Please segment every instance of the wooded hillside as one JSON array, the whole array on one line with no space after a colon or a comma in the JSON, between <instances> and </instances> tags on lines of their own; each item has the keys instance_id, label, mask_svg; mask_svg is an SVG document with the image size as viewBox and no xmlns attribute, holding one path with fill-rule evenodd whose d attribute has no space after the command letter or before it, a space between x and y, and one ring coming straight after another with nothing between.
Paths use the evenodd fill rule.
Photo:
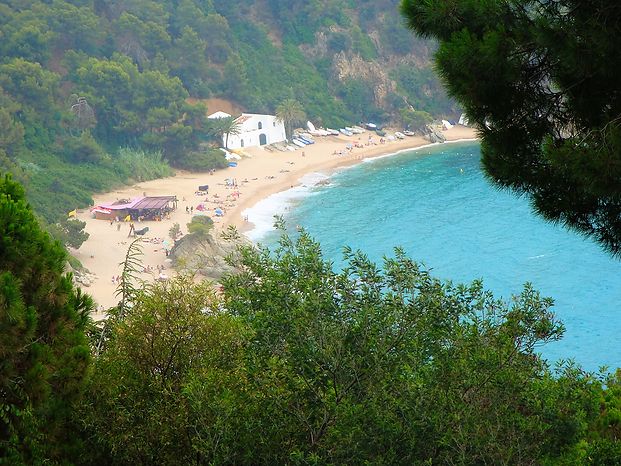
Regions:
<instances>
[{"instance_id":1,"label":"wooded hillside","mask_svg":"<svg viewBox=\"0 0 621 466\"><path fill-rule=\"evenodd\" d=\"M6 0L0 3L0 170L11 171L25 186L36 211L48 222L56 221L75 206L88 204L92 192L107 189L130 178L143 179L167 174L167 163L190 168L218 165L220 156L208 150L204 143L210 136L203 107L187 104L187 98L223 98L250 112L273 112L281 101L293 98L300 102L309 118L320 124L337 126L358 121L406 123L415 109L437 116L455 116L454 104L447 99L430 65L430 43L413 37L403 25L396 0L364 1L336 0L256 0L238 3L222 0ZM132 148L119 156L122 147Z\"/></svg>"}]
</instances>

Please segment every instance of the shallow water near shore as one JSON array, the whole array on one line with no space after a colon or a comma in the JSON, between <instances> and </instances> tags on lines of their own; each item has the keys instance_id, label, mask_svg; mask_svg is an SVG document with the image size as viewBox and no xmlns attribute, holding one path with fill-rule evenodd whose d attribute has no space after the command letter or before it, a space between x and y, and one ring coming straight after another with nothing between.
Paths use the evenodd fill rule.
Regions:
<instances>
[{"instance_id":1,"label":"shallow water near shore","mask_svg":"<svg viewBox=\"0 0 621 466\"><path fill-rule=\"evenodd\" d=\"M597 370L602 364L614 368L621 366L621 347L618 336L621 326L621 261L613 259L593 242L561 226L548 223L533 213L526 199L496 189L484 178L479 165L480 153L478 143L458 143L429 147L361 164L333 175L328 183L313 187L311 183L268 199L254 209L255 217L263 212L262 220L250 237L272 247L277 236L267 228L275 211L283 213L289 227L303 226L320 242L325 256L334 261L337 268L342 264L341 252L344 245L363 250L373 261L380 262L384 255L391 255L393 247L402 246L410 257L425 264L435 276L457 282L468 282L481 277L486 288L507 299L521 291L525 282L531 282L543 295L555 298L554 310L567 327L563 340L542 347L541 353L552 362L561 359L573 358L587 370Z\"/></svg>"}]
</instances>

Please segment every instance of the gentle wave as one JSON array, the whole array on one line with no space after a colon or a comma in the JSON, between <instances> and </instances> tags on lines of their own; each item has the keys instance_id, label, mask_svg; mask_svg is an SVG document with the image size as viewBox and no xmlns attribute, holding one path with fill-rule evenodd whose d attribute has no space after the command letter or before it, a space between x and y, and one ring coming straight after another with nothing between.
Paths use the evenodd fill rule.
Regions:
<instances>
[{"instance_id":1,"label":"gentle wave","mask_svg":"<svg viewBox=\"0 0 621 466\"><path fill-rule=\"evenodd\" d=\"M372 163L401 154L416 152L429 148L444 145L478 141L475 139L459 139L442 143L430 143L414 148L407 148L381 155L365 158L360 163L347 166L339 167L330 174L315 172L309 173L300 178L299 185L284 191L273 194L262 200L250 208L243 211L242 215L252 224L252 228L244 233L247 238L256 243L263 239L270 233L274 231L274 225L275 217L286 215L298 203L303 199L313 194L313 188L330 183L334 176L340 173L367 163Z\"/></svg>"},{"instance_id":2,"label":"gentle wave","mask_svg":"<svg viewBox=\"0 0 621 466\"><path fill-rule=\"evenodd\" d=\"M255 243L259 241L263 238L270 232L274 231L274 227L275 217L285 215L292 207L303 199L313 194L313 188L327 182L330 177L323 173L314 172L305 175L299 180L300 184L289 189L271 195L255 204L254 206L243 211L242 214L252 225L252 229L244 233L245 236Z\"/></svg>"}]
</instances>

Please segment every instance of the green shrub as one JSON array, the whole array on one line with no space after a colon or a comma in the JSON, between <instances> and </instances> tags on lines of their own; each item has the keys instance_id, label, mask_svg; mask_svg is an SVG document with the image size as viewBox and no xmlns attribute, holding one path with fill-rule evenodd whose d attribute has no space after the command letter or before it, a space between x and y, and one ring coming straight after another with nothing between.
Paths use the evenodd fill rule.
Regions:
<instances>
[{"instance_id":1,"label":"green shrub","mask_svg":"<svg viewBox=\"0 0 621 466\"><path fill-rule=\"evenodd\" d=\"M224 168L228 166L228 164L224 154L220 149L210 149L205 152L191 152L176 161L175 165L179 168L191 171L207 171L207 170Z\"/></svg>"},{"instance_id":2,"label":"green shrub","mask_svg":"<svg viewBox=\"0 0 621 466\"><path fill-rule=\"evenodd\" d=\"M125 147L120 149L119 153L114 159L114 169L119 176L125 179L131 178L138 181L144 181L173 175L173 171L168 164L163 158L161 152L152 152Z\"/></svg>"},{"instance_id":3,"label":"green shrub","mask_svg":"<svg viewBox=\"0 0 621 466\"><path fill-rule=\"evenodd\" d=\"M193 216L191 222L187 224L188 229L189 233L197 236L198 237L203 237L208 236L214 225L213 221L210 217L202 215Z\"/></svg>"}]
</instances>

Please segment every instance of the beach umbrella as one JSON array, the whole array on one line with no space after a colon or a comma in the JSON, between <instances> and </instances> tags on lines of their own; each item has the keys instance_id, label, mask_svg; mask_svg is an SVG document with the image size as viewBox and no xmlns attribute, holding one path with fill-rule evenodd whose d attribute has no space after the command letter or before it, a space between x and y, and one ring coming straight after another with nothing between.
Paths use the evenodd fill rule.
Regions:
<instances>
[{"instance_id":1,"label":"beach umbrella","mask_svg":"<svg viewBox=\"0 0 621 466\"><path fill-rule=\"evenodd\" d=\"M214 211L217 216L222 216L224 212L223 211L222 209L218 208L217 207Z\"/></svg>"}]
</instances>

